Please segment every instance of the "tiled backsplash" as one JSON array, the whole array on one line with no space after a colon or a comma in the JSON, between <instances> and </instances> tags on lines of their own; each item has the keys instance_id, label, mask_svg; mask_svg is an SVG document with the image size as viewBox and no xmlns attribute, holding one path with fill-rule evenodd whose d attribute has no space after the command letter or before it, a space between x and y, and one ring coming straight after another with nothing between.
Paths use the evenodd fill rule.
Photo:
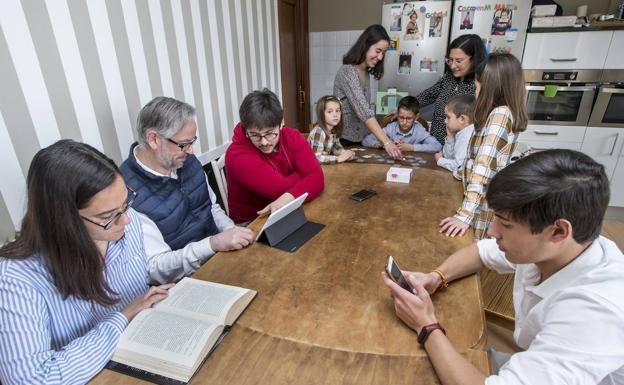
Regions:
<instances>
[{"instance_id":1,"label":"tiled backsplash","mask_svg":"<svg viewBox=\"0 0 624 385\"><path fill-rule=\"evenodd\" d=\"M362 32L363 31L341 31L319 32L311 32L309 37L310 49L310 92L311 122L316 122L316 101L322 96L332 94L335 75L342 64L343 57Z\"/></svg>"}]
</instances>

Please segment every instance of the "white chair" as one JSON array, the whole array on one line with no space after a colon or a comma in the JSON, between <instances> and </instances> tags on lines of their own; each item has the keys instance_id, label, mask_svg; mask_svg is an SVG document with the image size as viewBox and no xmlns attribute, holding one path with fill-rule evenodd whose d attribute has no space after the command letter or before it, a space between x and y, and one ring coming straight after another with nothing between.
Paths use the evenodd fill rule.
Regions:
<instances>
[{"instance_id":1,"label":"white chair","mask_svg":"<svg viewBox=\"0 0 624 385\"><path fill-rule=\"evenodd\" d=\"M226 213L229 215L229 210L227 192L227 184L225 172L225 154L216 160L211 161L212 168L222 200L223 200Z\"/></svg>"},{"instance_id":2,"label":"white chair","mask_svg":"<svg viewBox=\"0 0 624 385\"><path fill-rule=\"evenodd\" d=\"M537 151L533 148L528 144L523 142L518 142L516 146L515 151L512 153L510 161L514 162L525 156Z\"/></svg>"}]
</instances>

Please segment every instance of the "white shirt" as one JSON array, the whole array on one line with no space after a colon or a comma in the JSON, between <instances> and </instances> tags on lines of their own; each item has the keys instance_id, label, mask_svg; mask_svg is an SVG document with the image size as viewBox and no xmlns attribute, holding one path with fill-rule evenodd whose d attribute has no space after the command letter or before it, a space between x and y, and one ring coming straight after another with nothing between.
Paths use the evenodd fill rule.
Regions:
<instances>
[{"instance_id":1,"label":"white shirt","mask_svg":"<svg viewBox=\"0 0 624 385\"><path fill-rule=\"evenodd\" d=\"M624 384L624 256L613 242L600 236L580 255L566 266L541 283L539 270L535 264L513 265L498 248L494 239L484 239L477 243L482 262L489 268L503 274L515 272L513 297L516 316L514 338L517 344L526 351L514 354L501 368L498 374L486 378L486 385L512 384L535 385L596 385L607 385Z\"/></svg>"},{"instance_id":2,"label":"white shirt","mask_svg":"<svg viewBox=\"0 0 624 385\"><path fill-rule=\"evenodd\" d=\"M215 253L210 244L210 236L198 241L188 243L183 249L172 250L166 242L156 224L147 215L137 212L143 230L145 250L148 257L148 270L152 283L164 283L175 282L193 273ZM211 211L214 220L219 232L235 226L234 222L230 219L217 202L216 196L210 187L206 175L206 183L212 204ZM177 173L174 169L170 175L164 175L151 169L140 161L136 155L136 147L134 148L134 156L138 165L148 172L158 176L177 179Z\"/></svg>"}]
</instances>

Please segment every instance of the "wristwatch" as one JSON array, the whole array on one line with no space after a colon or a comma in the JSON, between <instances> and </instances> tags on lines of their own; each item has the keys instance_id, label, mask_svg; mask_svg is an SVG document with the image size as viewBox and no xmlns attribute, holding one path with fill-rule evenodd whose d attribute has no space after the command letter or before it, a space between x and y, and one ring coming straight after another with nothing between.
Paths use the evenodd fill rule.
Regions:
<instances>
[{"instance_id":1,"label":"wristwatch","mask_svg":"<svg viewBox=\"0 0 624 385\"><path fill-rule=\"evenodd\" d=\"M424 348L424 345L429 336L433 331L438 329L441 330L446 336L446 333L443 327L438 323L432 323L434 324L430 324L423 327L418 335L417 340L420 345Z\"/></svg>"}]
</instances>

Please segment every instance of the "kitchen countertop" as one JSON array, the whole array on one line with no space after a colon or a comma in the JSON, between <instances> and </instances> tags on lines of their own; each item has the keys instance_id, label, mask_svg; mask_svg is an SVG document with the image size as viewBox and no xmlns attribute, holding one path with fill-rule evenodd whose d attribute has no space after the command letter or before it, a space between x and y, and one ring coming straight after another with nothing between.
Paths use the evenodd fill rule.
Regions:
<instances>
[{"instance_id":1,"label":"kitchen countertop","mask_svg":"<svg viewBox=\"0 0 624 385\"><path fill-rule=\"evenodd\" d=\"M538 33L561 32L585 32L594 31L617 30L624 30L624 20L616 19L601 22L600 21L592 23L592 25L588 27L569 27L537 28L531 28L527 31L530 33Z\"/></svg>"}]
</instances>

